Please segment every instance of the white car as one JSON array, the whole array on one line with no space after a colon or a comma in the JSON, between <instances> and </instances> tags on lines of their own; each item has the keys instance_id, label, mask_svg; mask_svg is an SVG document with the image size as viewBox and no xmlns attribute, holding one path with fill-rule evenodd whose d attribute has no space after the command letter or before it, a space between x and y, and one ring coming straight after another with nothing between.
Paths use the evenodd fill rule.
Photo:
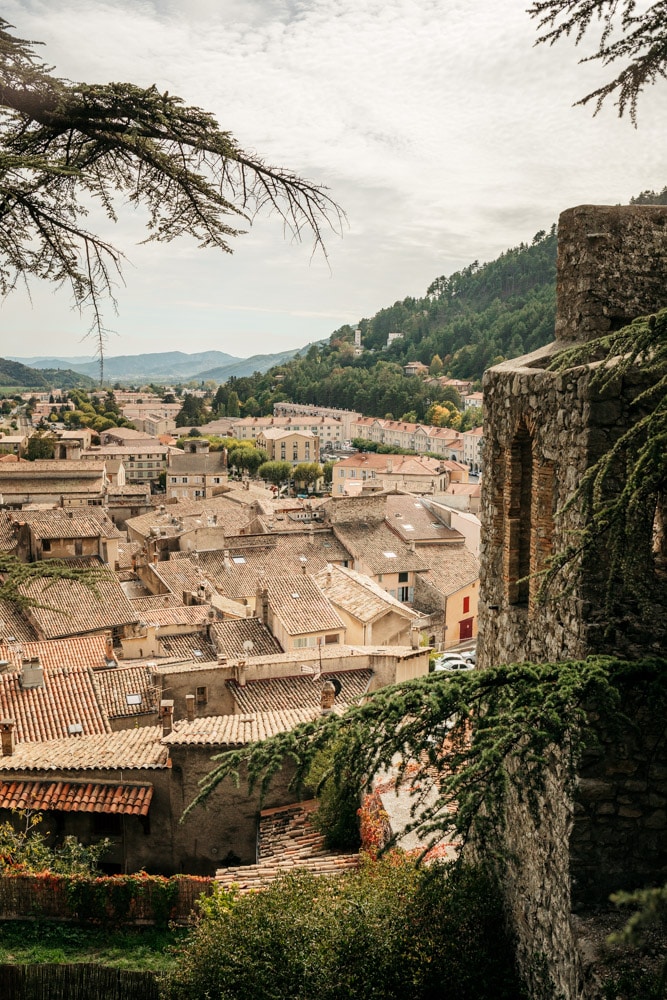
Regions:
<instances>
[{"instance_id":1,"label":"white car","mask_svg":"<svg viewBox=\"0 0 667 1000\"><path fill-rule=\"evenodd\" d=\"M434 670L437 672L443 671L450 672L460 672L469 671L474 669L474 665L465 660L459 654L445 654L434 661Z\"/></svg>"}]
</instances>

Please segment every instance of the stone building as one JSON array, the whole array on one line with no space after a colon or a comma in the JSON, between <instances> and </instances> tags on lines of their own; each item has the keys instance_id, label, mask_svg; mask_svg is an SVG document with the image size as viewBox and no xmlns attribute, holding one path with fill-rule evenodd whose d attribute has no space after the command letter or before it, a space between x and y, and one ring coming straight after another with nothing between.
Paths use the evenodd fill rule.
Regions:
<instances>
[{"instance_id":1,"label":"stone building","mask_svg":"<svg viewBox=\"0 0 667 1000\"><path fill-rule=\"evenodd\" d=\"M601 362L551 371L551 362L566 349L614 331L667 305L667 208L662 206L599 207L581 206L560 215L555 342L530 354L489 369L484 378L485 430L478 663L482 667L521 661L555 662L611 653L631 659L664 650L667 583L654 547L661 542L649 523L637 525L635 542L650 579L656 610L653 623L646 623L625 577L612 577L612 597L619 617L609 621L603 598L610 573L606 539L565 568L564 579L541 600L539 574L585 524L581 504L566 505L586 472L641 415L632 403L646 385L646 375L636 368L605 387L593 378ZM665 718L651 717L650 706L634 704L630 696L625 710L637 725L611 733L594 705L589 723L600 744L579 763L573 798L568 789L566 769L557 750L545 772L539 815L511 789L507 804L508 853L507 900L519 941L519 952L530 980L531 961L539 953L557 994L566 1000L589 996L570 908L605 899L613 889L641 886L664 878L667 870ZM606 481L609 491L623 487L621 469Z\"/></svg>"}]
</instances>

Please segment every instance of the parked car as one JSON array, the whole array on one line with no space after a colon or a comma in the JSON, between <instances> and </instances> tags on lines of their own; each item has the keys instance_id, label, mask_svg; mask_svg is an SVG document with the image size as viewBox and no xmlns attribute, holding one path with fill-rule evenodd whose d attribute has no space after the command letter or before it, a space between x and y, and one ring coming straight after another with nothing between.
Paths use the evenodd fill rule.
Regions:
<instances>
[{"instance_id":1,"label":"parked car","mask_svg":"<svg viewBox=\"0 0 667 1000\"><path fill-rule=\"evenodd\" d=\"M476 665L476 647L470 650L466 650L461 653L462 658L473 665Z\"/></svg>"},{"instance_id":2,"label":"parked car","mask_svg":"<svg viewBox=\"0 0 667 1000\"><path fill-rule=\"evenodd\" d=\"M462 672L474 670L474 665L465 660L460 655L447 654L435 660L434 665L434 671L439 672L443 671L448 672Z\"/></svg>"}]
</instances>

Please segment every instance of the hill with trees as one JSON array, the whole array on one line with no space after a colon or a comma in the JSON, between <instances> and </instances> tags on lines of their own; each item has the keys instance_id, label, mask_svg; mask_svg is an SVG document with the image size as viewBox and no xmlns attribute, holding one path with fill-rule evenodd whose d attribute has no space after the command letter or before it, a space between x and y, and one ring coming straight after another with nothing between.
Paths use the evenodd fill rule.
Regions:
<instances>
[{"instance_id":1,"label":"hill with trees","mask_svg":"<svg viewBox=\"0 0 667 1000\"><path fill-rule=\"evenodd\" d=\"M96 384L93 380L68 369L44 369L39 371L23 364L0 357L0 385L19 388L48 390L52 388L58 388L67 389L76 387L89 388Z\"/></svg>"}]
</instances>

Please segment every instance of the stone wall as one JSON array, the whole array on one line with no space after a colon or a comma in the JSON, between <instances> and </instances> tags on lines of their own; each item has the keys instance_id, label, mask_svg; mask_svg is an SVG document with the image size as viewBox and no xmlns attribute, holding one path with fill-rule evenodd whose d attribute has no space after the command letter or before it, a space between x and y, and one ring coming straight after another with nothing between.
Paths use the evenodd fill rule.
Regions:
<instances>
[{"instance_id":1,"label":"stone wall","mask_svg":"<svg viewBox=\"0 0 667 1000\"><path fill-rule=\"evenodd\" d=\"M562 212L559 223L556 338L561 341L590 339L621 328L639 316L647 315L666 306L665 280L667 273L667 206L596 206L584 205Z\"/></svg>"},{"instance_id":2,"label":"stone wall","mask_svg":"<svg viewBox=\"0 0 667 1000\"><path fill-rule=\"evenodd\" d=\"M581 505L566 506L585 473L641 415L632 403L647 384L641 371L631 372L601 390L594 380L597 362L556 373L546 369L561 350L614 330L667 305L667 207L580 207L564 212L559 222L557 341L529 355L496 366L485 374L484 466L478 663L480 667L519 661L556 662L602 653L633 659L664 651L667 623L658 611L650 623L643 620L630 583L619 576L612 578L614 617L609 621L603 606L609 575L609 556L604 540L580 561L571 563L542 601L540 575L552 554L562 552L585 524ZM663 711L630 687L624 700L628 720L622 724L590 714L591 745L578 769L572 802L558 753L544 773L544 786L533 802L510 788L506 812L506 848L510 855L506 886L508 907L517 936L524 973L536 997L549 996L537 987L548 980L565 1000L586 996L570 911L572 906L606 899L612 889L635 887L667 876L667 752ZM666 579L652 550L651 523L638 524L634 543L650 577L657 608L667 606ZM610 475L606 488L616 492L624 486L622 468Z\"/></svg>"}]
</instances>

